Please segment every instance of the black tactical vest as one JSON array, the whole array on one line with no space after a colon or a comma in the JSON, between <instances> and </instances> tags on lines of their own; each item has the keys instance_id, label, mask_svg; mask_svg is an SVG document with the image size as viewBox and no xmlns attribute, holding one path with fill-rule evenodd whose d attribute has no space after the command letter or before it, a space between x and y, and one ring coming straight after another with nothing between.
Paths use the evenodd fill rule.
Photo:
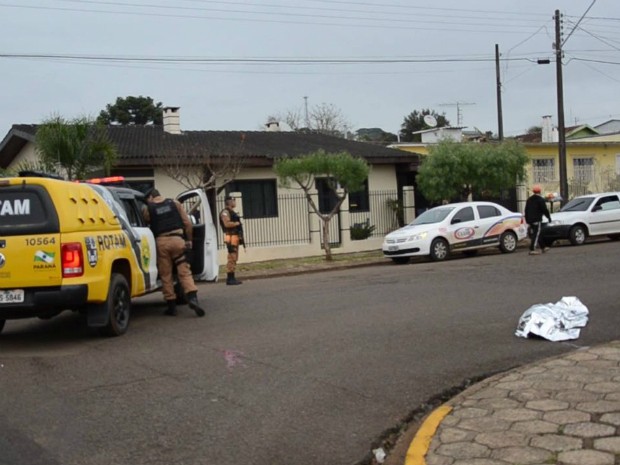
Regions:
<instances>
[{"instance_id":1,"label":"black tactical vest","mask_svg":"<svg viewBox=\"0 0 620 465\"><path fill-rule=\"evenodd\" d=\"M238 234L238 227L226 228L222 219L222 214L226 211L228 211L229 215L231 221L239 221L239 216L233 211L227 208L224 208L220 213L219 217L219 221L222 229L225 234L229 234L234 235Z\"/></svg>"},{"instance_id":2,"label":"black tactical vest","mask_svg":"<svg viewBox=\"0 0 620 465\"><path fill-rule=\"evenodd\" d=\"M184 225L182 219L175 202L171 199L166 199L160 203L149 203L148 207L150 218L150 228L155 236L156 237L164 233L179 229L183 229Z\"/></svg>"}]
</instances>

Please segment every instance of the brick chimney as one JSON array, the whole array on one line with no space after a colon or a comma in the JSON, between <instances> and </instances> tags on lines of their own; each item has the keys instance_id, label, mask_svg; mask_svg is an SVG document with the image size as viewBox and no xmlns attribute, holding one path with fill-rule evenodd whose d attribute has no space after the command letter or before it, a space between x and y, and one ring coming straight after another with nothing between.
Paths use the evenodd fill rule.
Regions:
<instances>
[{"instance_id":1,"label":"brick chimney","mask_svg":"<svg viewBox=\"0 0 620 465\"><path fill-rule=\"evenodd\" d=\"M180 107L163 107L163 128L165 132L172 134L181 134L180 123Z\"/></svg>"}]
</instances>

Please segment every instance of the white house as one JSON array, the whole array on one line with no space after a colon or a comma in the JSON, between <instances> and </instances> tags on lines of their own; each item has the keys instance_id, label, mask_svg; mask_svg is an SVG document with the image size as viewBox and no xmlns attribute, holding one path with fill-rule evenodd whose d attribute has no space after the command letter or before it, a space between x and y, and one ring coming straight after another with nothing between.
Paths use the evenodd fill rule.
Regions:
<instances>
[{"instance_id":1,"label":"white house","mask_svg":"<svg viewBox=\"0 0 620 465\"><path fill-rule=\"evenodd\" d=\"M320 227L316 215L309 214L307 202L299 190L282 188L272 168L278 158L298 156L322 149L327 152L346 152L366 160L372 168L363 192L351 194L332 223L330 242L335 254L380 249L383 235L414 216L413 186L420 158L418 154L367 143L344 139L313 132L282 132L273 121L265 131L182 131L179 107L166 107L163 126L108 126L109 137L117 147L119 156L111 174L124 176L128 184L142 191L154 184L166 196L174 197L187 188L167 174L166 165L173 159L190 164L201 171L201 156L212 160L242 159L242 168L233 180L216 193L211 191L211 211L220 212L225 194L236 191L241 197L240 207L244 222L246 238L250 253L240 255L240 262L318 255L322 254ZM15 124L0 143L0 168L15 169L23 162L36 160L35 142L37 125ZM319 205L328 209L331 199L325 183L317 178L314 196ZM362 240L351 240L351 227L359 227L364 223L375 227L369 238ZM222 261L226 252L221 246Z\"/></svg>"}]
</instances>

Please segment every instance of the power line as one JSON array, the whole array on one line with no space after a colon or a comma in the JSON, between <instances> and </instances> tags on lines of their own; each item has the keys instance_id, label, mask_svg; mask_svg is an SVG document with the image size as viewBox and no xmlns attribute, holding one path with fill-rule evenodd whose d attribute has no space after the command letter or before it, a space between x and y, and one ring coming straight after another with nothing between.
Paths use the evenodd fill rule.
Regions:
<instances>
[{"instance_id":1,"label":"power line","mask_svg":"<svg viewBox=\"0 0 620 465\"><path fill-rule=\"evenodd\" d=\"M397 12L386 11L382 4L381 11L358 10L352 9L316 7L293 5L288 5L260 4L260 7L286 10L321 11L340 13L344 12L349 13L361 13L365 14L372 13L373 17L365 17L361 18L357 17L350 18L344 17L346 19L365 19L382 21L386 20L395 21L393 18L385 19L377 18L377 14L384 16L395 16L399 18L405 16L419 18L421 17L458 18L462 24L463 19L477 19L488 20L496 23L499 18L491 18L487 15L481 16L475 16L459 14L457 15L447 15L444 11L440 14L422 13L411 13L403 12L402 8L407 6L401 6ZM282 13L275 11L261 11L254 8L251 10L237 10L216 8L171 6L152 4L140 4L116 1L92 0L58 0L60 1L83 4L92 4L149 8L181 10L210 11L236 13L267 14L273 15L296 16L325 17L332 18L332 16L316 15L310 15L291 13ZM237 1L236 2L189 0L184 0L202 4L220 4L228 6L234 5L249 6L255 7L257 4ZM534 22L534 19L518 19L518 21L527 22ZM450 12L454 10L441 9ZM337 18L344 18L339 14ZM418 7L426 10L428 8Z\"/></svg>"},{"instance_id":2,"label":"power line","mask_svg":"<svg viewBox=\"0 0 620 465\"><path fill-rule=\"evenodd\" d=\"M593 7L596 2L596 0L592 0L592 2L585 12L582 15L569 33L564 39L561 45L563 46L571 36L576 29L580 24L588 12Z\"/></svg>"},{"instance_id":3,"label":"power line","mask_svg":"<svg viewBox=\"0 0 620 465\"><path fill-rule=\"evenodd\" d=\"M212 64L223 63L228 64L235 63L248 64L255 63L278 64L387 64L410 63L456 63L489 62L495 61L492 57L486 58L409 58L405 57L395 58L277 58L261 57L249 58L221 57L217 58L199 57L161 57L96 55L66 54L20 53L0 53L0 58L43 59L53 59L71 61L93 61L176 63ZM511 58L510 61L522 61L535 62L532 58Z\"/></svg>"},{"instance_id":4,"label":"power line","mask_svg":"<svg viewBox=\"0 0 620 465\"><path fill-rule=\"evenodd\" d=\"M296 14L290 16L303 17L311 17L341 21L355 21L386 22L391 23L386 25L370 24L354 24L339 22L319 22L253 18L237 18L213 16L203 16L187 14L169 14L150 12L107 10L84 8L52 7L44 6L22 5L2 3L0 7L30 9L34 10L57 11L122 15L201 20L207 20L288 24L369 28L379 28L399 30L417 30L442 31L447 30L452 31L477 33L481 32L506 33L517 33L517 31L510 31L494 29L481 29L480 26L494 27L498 26L497 21L487 24L465 23L461 20L456 22L426 21L424 23L434 23L447 26L446 28L434 27L423 27L415 25L407 26L393 25L394 22L412 23L408 20L383 19L374 17L369 18L349 17L338 15L333 17L324 15L302 15ZM243 14L255 15L259 13L273 15L273 13L251 11L211 10L220 13ZM523 26L503 24L500 27L527 28L530 26ZM474 29L455 28L450 25L463 25ZM91 2L101 4L115 4L119 6L119 2ZM184 8L180 7L157 6L157 8L172 8L176 10ZM277 13L276 15L288 15L284 13ZM132 6L125 4L120 4L122 6ZM197 10L194 8L185 8L191 10ZM65 0L69 2L78 0Z\"/></svg>"}]
</instances>

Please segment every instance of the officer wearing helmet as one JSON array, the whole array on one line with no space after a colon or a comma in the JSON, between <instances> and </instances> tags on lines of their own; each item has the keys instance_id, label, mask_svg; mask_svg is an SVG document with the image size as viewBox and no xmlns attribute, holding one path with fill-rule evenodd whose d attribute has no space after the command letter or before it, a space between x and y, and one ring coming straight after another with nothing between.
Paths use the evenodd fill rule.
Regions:
<instances>
[{"instance_id":1,"label":"officer wearing helmet","mask_svg":"<svg viewBox=\"0 0 620 465\"><path fill-rule=\"evenodd\" d=\"M541 253L537 250L538 245L543 253L549 250L541 241L540 235L543 217L547 218L550 223L551 217L545 201L541 195L541 187L538 185L534 185L532 189L533 194L527 199L525 207L525 220L529 226L529 230L531 242L529 255L537 255Z\"/></svg>"},{"instance_id":2,"label":"officer wearing helmet","mask_svg":"<svg viewBox=\"0 0 620 465\"><path fill-rule=\"evenodd\" d=\"M192 224L186 212L178 201L162 197L158 190L153 188L146 193L147 208L143 212L144 219L149 225L156 239L157 256L157 266L162 285L163 296L167 303L166 315L173 316L177 315L176 304L176 297L173 280L173 268L176 267L178 278L190 306L200 318L206 314L197 301L197 290L186 255L186 249L192 249Z\"/></svg>"}]
</instances>

